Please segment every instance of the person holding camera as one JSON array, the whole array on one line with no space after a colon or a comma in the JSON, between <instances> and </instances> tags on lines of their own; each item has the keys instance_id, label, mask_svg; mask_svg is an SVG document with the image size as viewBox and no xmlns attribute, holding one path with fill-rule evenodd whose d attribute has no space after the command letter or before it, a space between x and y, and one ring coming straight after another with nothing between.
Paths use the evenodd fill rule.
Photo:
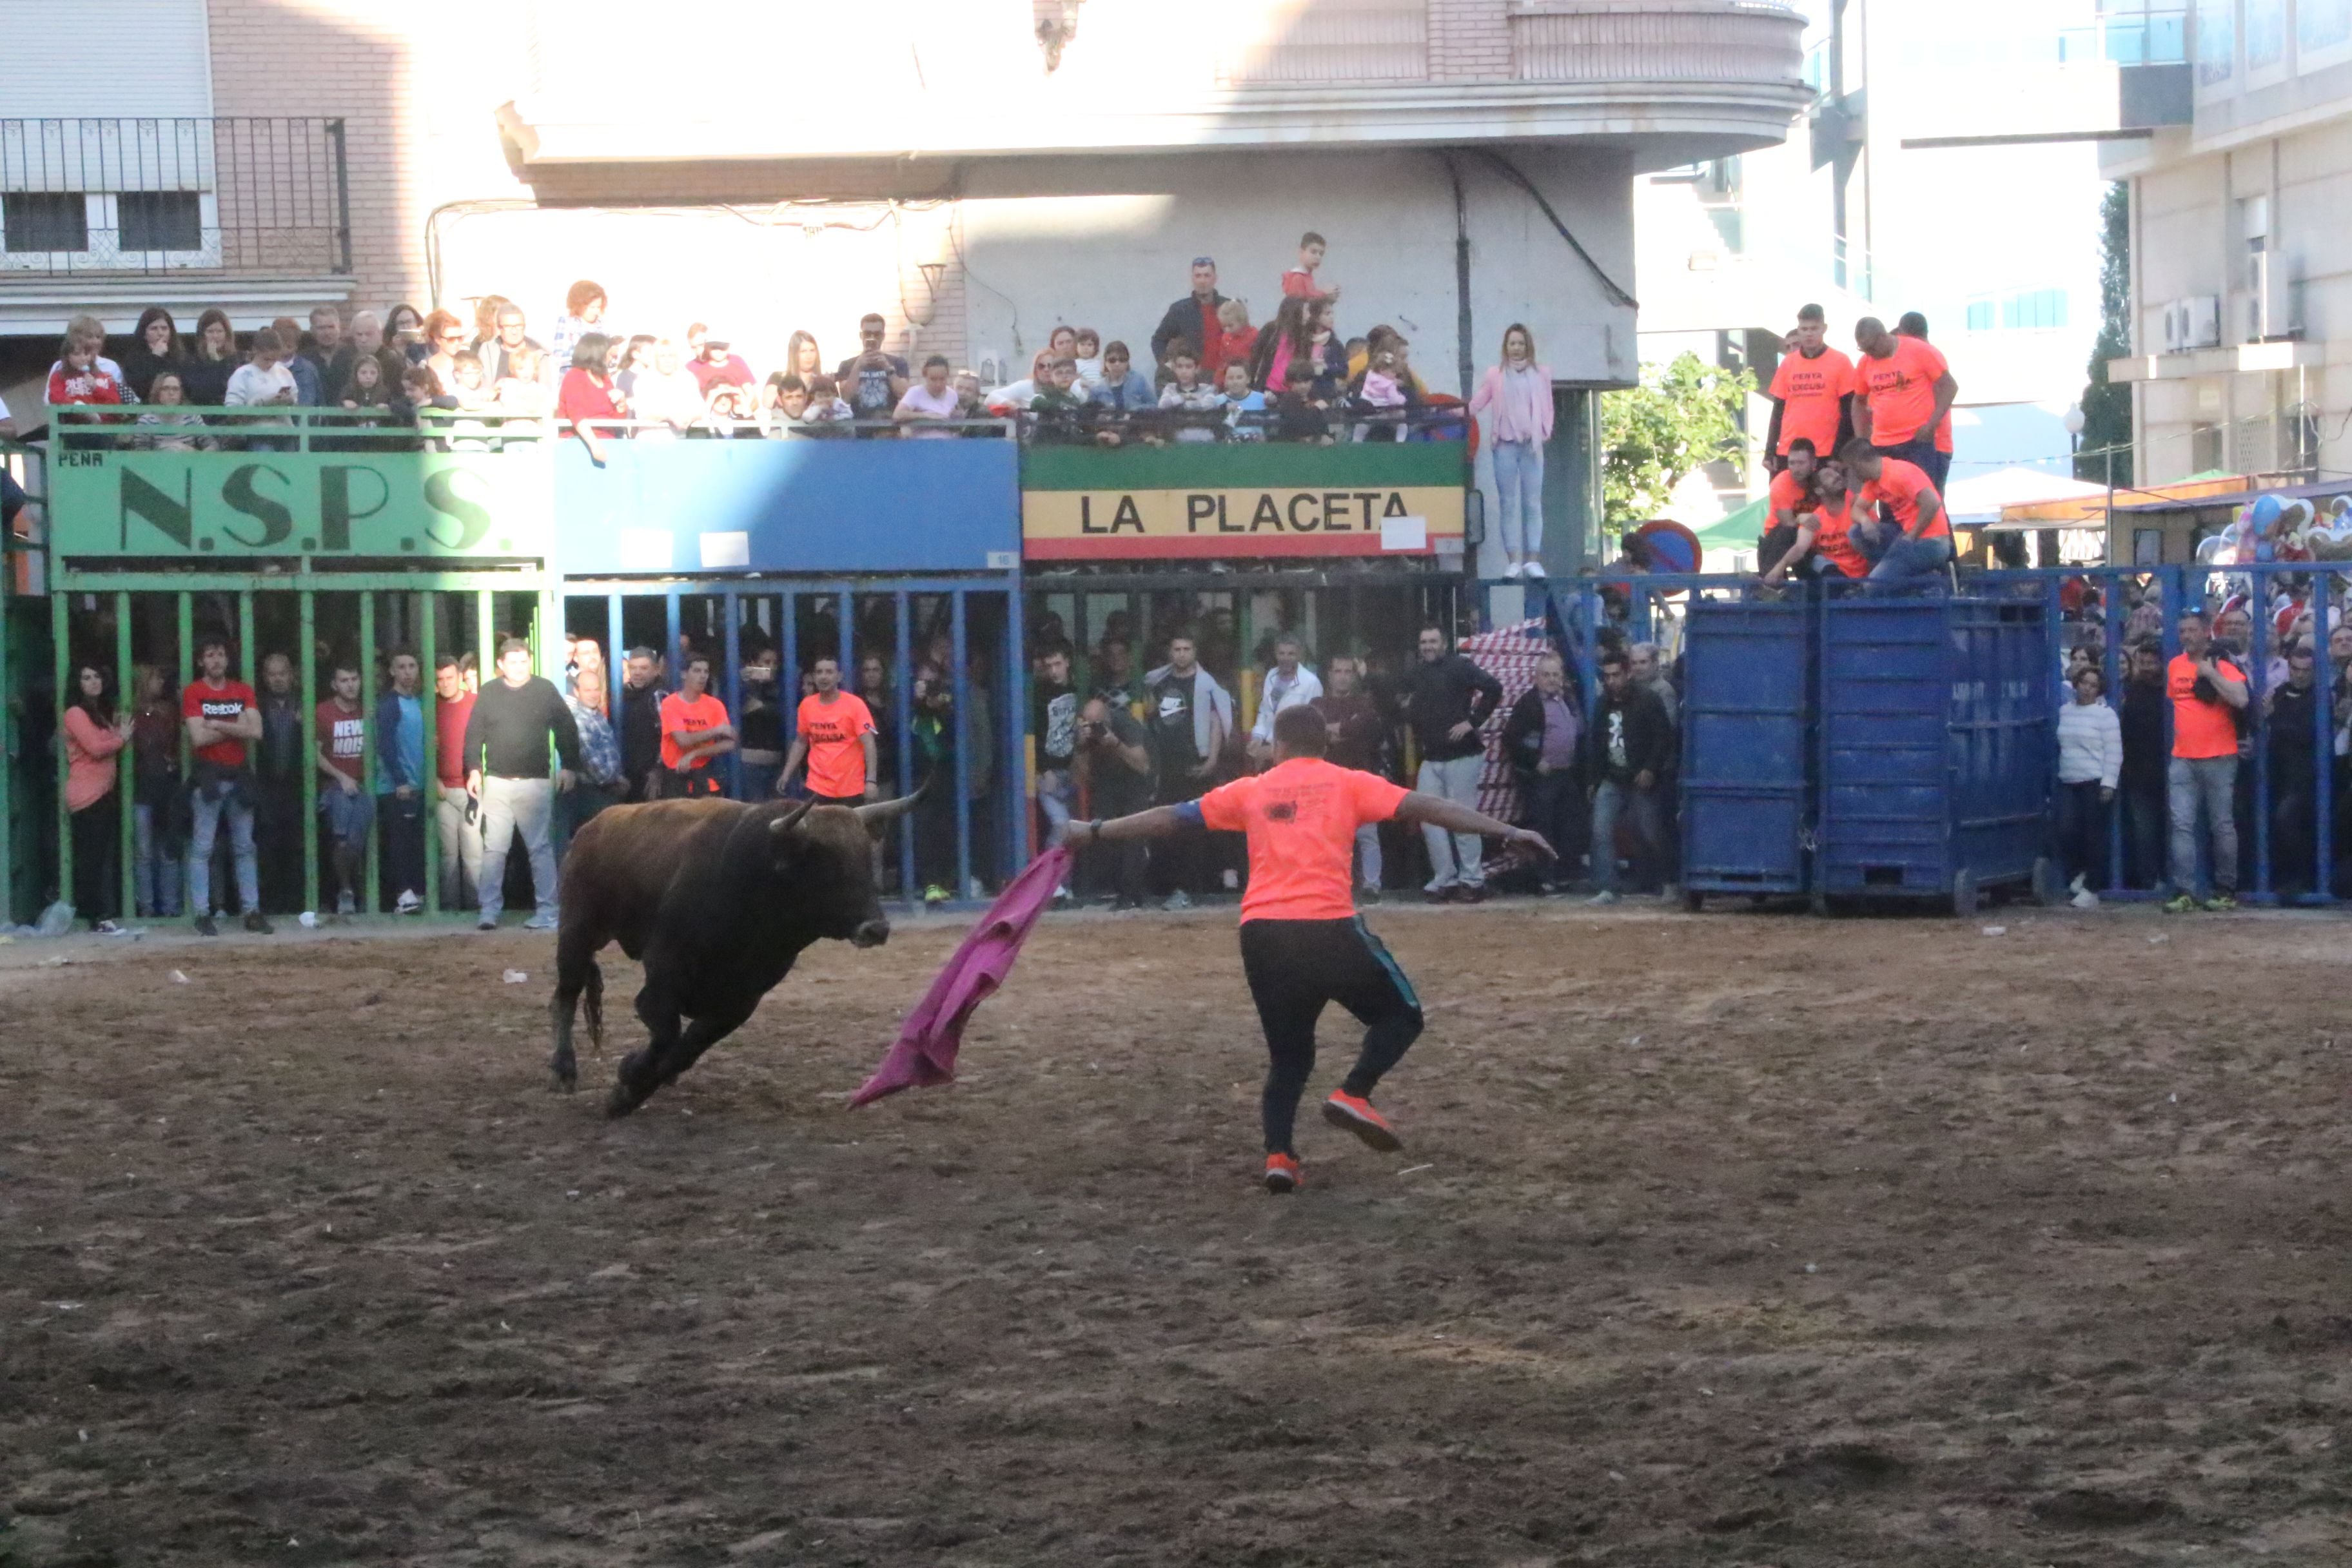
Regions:
<instances>
[{"instance_id":1,"label":"person holding camera","mask_svg":"<svg viewBox=\"0 0 2352 1568\"><path fill-rule=\"evenodd\" d=\"M1105 818L1129 816L1146 810L1152 802L1152 763L1146 731L1128 711L1097 697L1087 702L1079 717L1072 771L1092 810ZM1117 841L1090 852L1084 885L1098 888L1108 879L1114 890L1114 908L1121 910L1139 909L1145 903L1147 851L1140 841ZM1108 868L1095 863L1107 855Z\"/></svg>"},{"instance_id":2,"label":"person holding camera","mask_svg":"<svg viewBox=\"0 0 2352 1568\"><path fill-rule=\"evenodd\" d=\"M2185 610L2179 621L2179 653L2169 663L2167 684L2174 716L2174 742L2168 773L2173 898L2164 906L2170 912L2184 912L2199 908L2196 890L2199 809L2202 805L2208 822L2213 888L2204 908L2216 910L2234 910L2239 844L2232 805L2239 755L2239 716L2248 708L2249 688L2243 672L2218 649L2202 612Z\"/></svg>"}]
</instances>

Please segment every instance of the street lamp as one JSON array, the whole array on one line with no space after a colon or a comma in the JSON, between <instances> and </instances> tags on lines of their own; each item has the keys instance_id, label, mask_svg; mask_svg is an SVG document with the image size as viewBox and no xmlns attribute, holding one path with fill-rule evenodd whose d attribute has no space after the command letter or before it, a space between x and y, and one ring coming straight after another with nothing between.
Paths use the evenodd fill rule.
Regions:
<instances>
[{"instance_id":1,"label":"street lamp","mask_svg":"<svg viewBox=\"0 0 2352 1568\"><path fill-rule=\"evenodd\" d=\"M2078 454L2080 439L2087 425L2087 417L2080 404L2076 403L2070 405L2063 417L2063 426L2070 437L2070 453Z\"/></svg>"}]
</instances>

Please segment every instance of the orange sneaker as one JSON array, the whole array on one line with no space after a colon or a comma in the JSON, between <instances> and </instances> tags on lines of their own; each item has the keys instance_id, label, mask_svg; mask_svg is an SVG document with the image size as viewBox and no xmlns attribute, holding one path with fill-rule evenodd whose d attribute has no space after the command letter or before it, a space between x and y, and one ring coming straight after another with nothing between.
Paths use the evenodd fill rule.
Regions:
<instances>
[{"instance_id":1,"label":"orange sneaker","mask_svg":"<svg viewBox=\"0 0 2352 1568\"><path fill-rule=\"evenodd\" d=\"M1353 1133L1370 1147L1381 1152L1394 1152L1402 1149L1402 1141L1388 1122L1366 1099L1339 1090L1332 1093L1324 1104L1324 1117L1328 1123Z\"/></svg>"},{"instance_id":2,"label":"orange sneaker","mask_svg":"<svg viewBox=\"0 0 2352 1568\"><path fill-rule=\"evenodd\" d=\"M1303 1175L1298 1160L1294 1156L1283 1153L1270 1153L1267 1157L1262 1183L1269 1193L1279 1194L1292 1193L1303 1184Z\"/></svg>"}]
</instances>

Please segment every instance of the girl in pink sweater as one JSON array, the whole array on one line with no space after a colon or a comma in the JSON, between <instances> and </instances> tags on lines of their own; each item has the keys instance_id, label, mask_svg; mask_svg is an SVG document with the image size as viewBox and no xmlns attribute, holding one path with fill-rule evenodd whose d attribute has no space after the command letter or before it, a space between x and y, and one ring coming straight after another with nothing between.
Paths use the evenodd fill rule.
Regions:
<instances>
[{"instance_id":1,"label":"girl in pink sweater","mask_svg":"<svg viewBox=\"0 0 2352 1568\"><path fill-rule=\"evenodd\" d=\"M1537 362L1530 331L1522 324L1513 322L1504 333L1500 363L1485 371L1469 405L1474 415L1491 410L1490 442L1498 501L1500 540L1507 559L1503 576L1541 580L1543 446L1554 427L1551 374Z\"/></svg>"},{"instance_id":2,"label":"girl in pink sweater","mask_svg":"<svg viewBox=\"0 0 2352 1568\"><path fill-rule=\"evenodd\" d=\"M75 700L63 715L63 726L68 767L66 797L69 816L73 859L73 900L78 913L89 918L95 931L110 934L117 931L121 888L120 837L121 829L116 757L131 736L132 721L128 713L117 713L102 671L85 663L75 669Z\"/></svg>"}]
</instances>

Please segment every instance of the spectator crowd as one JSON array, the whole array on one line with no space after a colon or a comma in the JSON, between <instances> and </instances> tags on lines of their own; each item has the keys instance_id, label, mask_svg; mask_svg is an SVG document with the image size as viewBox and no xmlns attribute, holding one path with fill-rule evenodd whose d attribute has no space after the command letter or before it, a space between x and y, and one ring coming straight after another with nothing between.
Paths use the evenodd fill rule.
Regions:
<instances>
[{"instance_id":1,"label":"spectator crowd","mask_svg":"<svg viewBox=\"0 0 2352 1568\"><path fill-rule=\"evenodd\" d=\"M856 352L830 362L813 332L792 331L781 363L761 374L723 330L697 321L679 332L622 331L603 286L575 281L541 341L523 304L495 294L474 301L470 316L400 303L380 311L320 305L304 321L284 316L241 339L222 310L204 310L190 334L163 306L147 308L115 358L96 316L69 321L46 390L62 422L109 426L72 437L167 449L285 446L291 410L322 431L311 442L365 449L428 439L457 449L509 439L548 421L599 455L609 439L1003 437L1011 421L1035 441L1108 447L1199 442L1462 438L1467 429L1460 398L1432 393L1412 364L1412 342L1390 323L1349 339L1336 324L1339 290L1320 279L1325 241L1307 233L1270 321L1254 325L1246 300L1223 293L1213 258L1193 258L1188 294L1170 305L1139 353L1128 342L1089 326L1056 325L1019 378L996 387L938 353L915 363L887 347L888 321L877 312L861 319ZM1539 400L1506 370L1533 371L1533 338L1515 325L1506 361L1480 390L1513 427L1509 526L1539 533L1540 440L1550 424L1548 379Z\"/></svg>"}]
</instances>

